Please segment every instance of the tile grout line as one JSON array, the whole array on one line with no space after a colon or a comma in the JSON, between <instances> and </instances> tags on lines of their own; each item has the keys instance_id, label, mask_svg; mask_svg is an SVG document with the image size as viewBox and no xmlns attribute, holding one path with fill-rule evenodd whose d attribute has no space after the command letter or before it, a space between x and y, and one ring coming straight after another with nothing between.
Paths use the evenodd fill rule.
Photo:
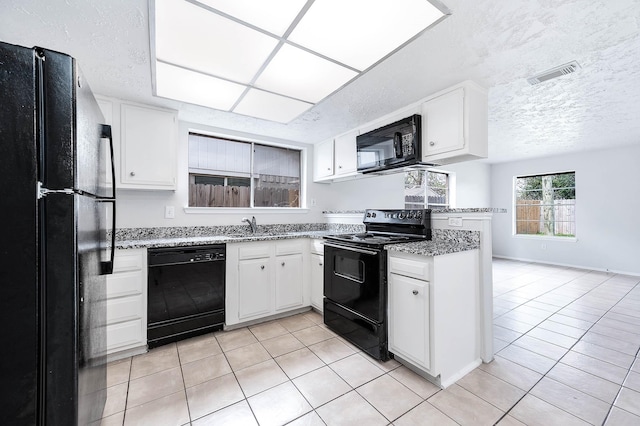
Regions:
<instances>
[{"instance_id":1,"label":"tile grout line","mask_svg":"<svg viewBox=\"0 0 640 426\"><path fill-rule=\"evenodd\" d=\"M509 408L494 424L494 426L498 425L499 422L510 413L517 404L528 395L530 394L530 391L542 381L552 369L556 367L561 361L581 340L598 322L636 288L640 285L639 283L637 283L629 290L613 305L608 309L601 315L600 319L592 324L576 341L567 351L561 358L559 358L547 372L543 374L541 378L529 389L525 395L524 395ZM610 278L604 281L597 286L592 289L578 298L564 306L561 309L565 308L576 301L590 293L606 283L614 277L610 277ZM616 396L613 401L609 405L609 410L606 415L602 425L604 425L610 414L612 408L619 395L624 383L624 379L622 384L619 385L620 387ZM550 403L550 404L568 414L580 419L579 417L559 407L554 404ZM625 380L632 368L630 366L625 378ZM640 349L636 352L636 357L640 353ZM568 387L572 387L561 382L558 382ZM514 340L514 342L520 339L521 336ZM579 392L583 392L577 389L573 388ZM514 343L511 341L510 345ZM601 360L599 360L605 362L607 361ZM565 285L564 283L561 287ZM532 329L536 327L535 325ZM589 356L584 354L582 355ZM529 368L524 366L522 367Z\"/></svg>"}]
</instances>

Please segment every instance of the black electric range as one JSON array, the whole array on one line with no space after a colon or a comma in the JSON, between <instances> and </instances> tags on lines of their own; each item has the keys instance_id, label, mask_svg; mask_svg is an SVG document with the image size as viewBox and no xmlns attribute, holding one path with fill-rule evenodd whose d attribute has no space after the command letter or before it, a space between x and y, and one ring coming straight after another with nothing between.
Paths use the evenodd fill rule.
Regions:
<instances>
[{"instance_id":1,"label":"black electric range","mask_svg":"<svg viewBox=\"0 0 640 426\"><path fill-rule=\"evenodd\" d=\"M387 326L386 322L387 302L387 255L384 245L431 240L431 209L421 210L366 210L363 220L365 227L365 233L346 234L326 236L324 248L325 260L324 265L324 322L330 329L351 342L376 359L387 360L389 356L387 346Z\"/></svg>"}]
</instances>

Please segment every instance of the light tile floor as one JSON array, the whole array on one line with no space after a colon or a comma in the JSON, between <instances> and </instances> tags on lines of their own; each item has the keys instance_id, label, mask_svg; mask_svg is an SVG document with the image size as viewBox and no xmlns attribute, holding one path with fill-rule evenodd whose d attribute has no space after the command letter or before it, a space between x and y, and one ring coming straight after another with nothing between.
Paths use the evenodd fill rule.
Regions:
<instances>
[{"instance_id":1,"label":"light tile floor","mask_svg":"<svg viewBox=\"0 0 640 426\"><path fill-rule=\"evenodd\" d=\"M214 333L154 349L148 353L112 363L108 367L108 397L101 425L325 425L502 425L640 425L640 278L578 269L494 259L493 266L494 281L495 360L484 364L444 391L394 361L380 363L365 355L327 329L318 313L310 312L234 331Z\"/></svg>"}]
</instances>

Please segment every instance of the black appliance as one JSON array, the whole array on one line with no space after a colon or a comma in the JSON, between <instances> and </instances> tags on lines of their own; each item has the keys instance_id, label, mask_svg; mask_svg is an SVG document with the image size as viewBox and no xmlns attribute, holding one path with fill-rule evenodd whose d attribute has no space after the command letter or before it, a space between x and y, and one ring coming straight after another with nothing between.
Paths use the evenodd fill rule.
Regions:
<instances>
[{"instance_id":1,"label":"black appliance","mask_svg":"<svg viewBox=\"0 0 640 426\"><path fill-rule=\"evenodd\" d=\"M357 156L357 171L363 173L381 172L398 168L420 164L427 165L422 163L421 115L416 114L393 123L360 135L356 136Z\"/></svg>"},{"instance_id":2,"label":"black appliance","mask_svg":"<svg viewBox=\"0 0 640 426\"><path fill-rule=\"evenodd\" d=\"M0 310L3 325L1 335L4 346L0 375L4 392L0 401L3 423L15 425L84 425L101 418L106 396L106 335L105 274L111 273L113 265L113 240L110 246L106 240L108 227L115 235L115 188L107 182L107 174L114 183L111 127L102 124L103 116L74 59L64 54L41 48L27 48L0 42L0 182L0 223L3 229L0 244Z\"/></svg>"},{"instance_id":3,"label":"black appliance","mask_svg":"<svg viewBox=\"0 0 640 426\"><path fill-rule=\"evenodd\" d=\"M224 309L225 305L225 268L226 248L225 244L215 244L217 245L148 249L148 312L147 341L150 348L213 331L222 329L225 319Z\"/></svg>"},{"instance_id":4,"label":"black appliance","mask_svg":"<svg viewBox=\"0 0 640 426\"><path fill-rule=\"evenodd\" d=\"M389 359L387 333L387 255L384 245L431 240L431 209L421 210L367 210L364 215L365 233L326 236L324 247L324 323L332 330L376 359L385 360Z\"/></svg>"}]
</instances>

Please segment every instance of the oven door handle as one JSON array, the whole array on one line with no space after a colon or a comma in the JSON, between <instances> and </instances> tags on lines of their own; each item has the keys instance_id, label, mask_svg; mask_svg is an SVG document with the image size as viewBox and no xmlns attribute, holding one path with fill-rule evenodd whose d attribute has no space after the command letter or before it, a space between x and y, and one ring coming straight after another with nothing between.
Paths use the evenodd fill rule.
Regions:
<instances>
[{"instance_id":1,"label":"oven door handle","mask_svg":"<svg viewBox=\"0 0 640 426\"><path fill-rule=\"evenodd\" d=\"M338 245L332 244L325 242L324 245L330 247L339 249L343 249L348 251L352 251L364 254L371 255L378 255L380 251L377 251L362 249L349 246Z\"/></svg>"}]
</instances>

